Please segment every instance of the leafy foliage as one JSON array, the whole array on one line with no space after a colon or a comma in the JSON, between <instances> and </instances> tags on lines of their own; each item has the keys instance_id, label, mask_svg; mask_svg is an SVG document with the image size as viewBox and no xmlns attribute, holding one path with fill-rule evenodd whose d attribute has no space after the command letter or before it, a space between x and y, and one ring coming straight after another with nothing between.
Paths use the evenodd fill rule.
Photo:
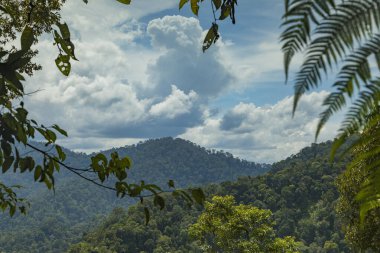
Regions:
<instances>
[{"instance_id":1,"label":"leafy foliage","mask_svg":"<svg viewBox=\"0 0 380 253\"><path fill-rule=\"evenodd\" d=\"M207 197L207 201L211 202L212 196L217 195L221 196L232 195L238 204L253 205L260 209L268 209L272 211L276 237L286 238L292 236L305 245L300 248L301 252L313 253L318 252L349 252L340 229L341 224L337 218L334 209L338 194L333 180L343 171L347 161L337 161L333 166L329 161L329 154L332 142L312 146L304 149L298 154L290 157L283 161L273 164L273 168L269 173L255 177L240 177L236 182L226 182L219 184L211 184L203 189ZM146 228L141 205L134 206L123 212L115 211L99 226L86 234L80 243L73 245L70 249L69 253L86 252L169 252L205 252L188 236L188 227L197 222L198 217L205 209L201 206L194 206L189 210L184 201L168 198L166 207L161 211L155 209L150 222Z\"/></svg>"},{"instance_id":2,"label":"leafy foliage","mask_svg":"<svg viewBox=\"0 0 380 253\"><path fill-rule=\"evenodd\" d=\"M15 189L20 197L27 198L31 205L26 216L17 214L12 218L0 213L0 251L25 253L42 252L64 252L70 244L78 242L84 233L105 220L104 216L117 206L126 207L137 202L127 197L120 201L112 191L107 191L87 181L82 180L68 171L62 170L56 178L55 185L56 189L55 193L46 191L43 185L33 184L33 178L27 173L21 174L7 173L2 176L2 180L12 185L23 185L23 189ZM135 164L128 174L129 180L138 182L142 180L158 185L164 185L168 178L173 179L164 190L173 190L173 185L182 188L191 187L198 198L202 198L197 189L202 184L237 179L238 176L260 174L270 169L269 165L253 163L238 159L225 152L208 150L183 139L163 138L155 140L151 140L122 148L113 149L102 152L107 158L116 152L122 156L128 153ZM131 220L137 217L142 230L148 230L152 228L158 219L171 221L166 212L175 201L183 204L183 212L192 212L192 209L187 208L187 202L164 195L165 203L165 209L160 212L160 206L154 207L152 202L144 200L144 205L139 204L138 213L129 217ZM83 168L87 166L91 156L81 153L75 153L63 148L66 158L65 162L75 167ZM29 153L38 162L42 161L37 152ZM47 150L44 144L30 143L43 150ZM112 181L106 180L104 185L113 185ZM146 207L149 212L149 219L146 218ZM186 192L192 197L192 190ZM150 234L149 230L141 233Z\"/></svg>"},{"instance_id":3,"label":"leafy foliage","mask_svg":"<svg viewBox=\"0 0 380 253\"><path fill-rule=\"evenodd\" d=\"M346 1L334 0L319 0L315 1L301 0L285 0L286 9L283 24L284 30L281 36L283 44L285 73L288 77L289 67L292 59L296 53L305 53L305 58L295 79L295 95L293 111L295 111L299 100L305 92L319 86L322 81L323 71L327 76L331 70L338 69L337 79L332 86L335 90L324 101L325 110L320 114L320 119L316 133L316 138L331 116L338 112L347 104L349 100L353 101L350 106L341 126L336 147L347 141L348 137L359 133L371 124L379 122L378 109L380 96L379 83L379 77L373 75L380 70L380 2L376 0L350 0ZM363 187L361 193L366 192L365 198L362 193L356 198L361 200L360 208L363 216L371 209L379 206L379 190L377 186L371 188L367 185L380 185L380 176L370 176L367 183ZM367 170L380 175L378 166ZM375 157L377 155L366 152L368 156ZM371 62L371 58L375 59L376 67ZM361 142L367 141L366 137L361 137ZM368 120L370 114L372 119Z\"/></svg>"},{"instance_id":4,"label":"leafy foliage","mask_svg":"<svg viewBox=\"0 0 380 253\"><path fill-rule=\"evenodd\" d=\"M299 243L295 242L294 238L290 237L282 238L276 238L273 228L273 221L270 220L272 213L268 210L263 210L250 205L237 205L233 196L214 196L211 201L205 203L205 209L199 217L196 223L189 227L189 231L190 235L200 242L201 248L204 252L285 252L294 253L298 252Z\"/></svg>"},{"instance_id":5,"label":"leafy foliage","mask_svg":"<svg viewBox=\"0 0 380 253\"><path fill-rule=\"evenodd\" d=\"M211 5L213 14L213 18L214 20L204 39L202 48L203 52L210 48L212 44L216 43L220 36L218 30L218 26L217 22L224 20L228 17L230 17L232 23L235 24L236 22L235 13L235 9L237 5L237 0L210 0ZM200 8L199 4L205 0L179 0L179 7L180 11L186 3L190 3L190 7L193 14L197 16ZM216 17L219 13L219 18Z\"/></svg>"},{"instance_id":6,"label":"leafy foliage","mask_svg":"<svg viewBox=\"0 0 380 253\"><path fill-rule=\"evenodd\" d=\"M346 171L338 178L337 184L340 195L337 207L337 211L342 222L346 240L355 251L366 250L372 250L376 252L380 251L380 244L378 239L380 236L380 210L377 199L372 197L372 193L378 191L378 184L373 184L376 180L378 170L372 170L378 166L379 153L378 152L376 132L378 131L379 125L377 124L365 130L362 134L361 138L350 147L353 151L354 160L348 166ZM359 204L363 206L359 212Z\"/></svg>"}]
</instances>

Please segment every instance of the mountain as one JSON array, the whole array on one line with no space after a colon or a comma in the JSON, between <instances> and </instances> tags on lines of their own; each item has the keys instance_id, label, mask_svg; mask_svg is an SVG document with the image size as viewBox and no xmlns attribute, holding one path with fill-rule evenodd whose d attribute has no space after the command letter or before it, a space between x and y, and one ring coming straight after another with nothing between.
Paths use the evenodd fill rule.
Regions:
<instances>
[{"instance_id":1,"label":"mountain","mask_svg":"<svg viewBox=\"0 0 380 253\"><path fill-rule=\"evenodd\" d=\"M337 218L334 211L335 205L338 195L334 181L337 176L344 170L347 160L336 161L331 164L329 157L331 142L326 142L303 149L297 154L275 164L270 172L256 177L240 177L237 181L211 184L204 188L209 200L214 195L233 195L239 204L252 204L260 208L272 210L278 236L294 236L304 244L301 252L316 253L349 252ZM187 228L194 223L202 210L201 206L197 206L190 209L179 200L171 199L163 211L154 209L149 225L145 226L144 212L141 205L132 206L128 210L117 208L96 228L91 230L85 235L80 243L71 246L70 253L97 252L152 252L156 253L173 252L177 253L202 252L195 243L188 237Z\"/></svg>"},{"instance_id":2,"label":"mountain","mask_svg":"<svg viewBox=\"0 0 380 253\"><path fill-rule=\"evenodd\" d=\"M57 176L55 193L46 189L43 185L33 182L33 174L15 174L9 173L1 175L0 181L10 184L19 184L24 186L20 193L30 201L31 206L26 216L18 215L10 219L6 213L0 214L0 252L64 252L70 244L79 241L85 231L95 226L114 208L118 206L126 207L135 202L127 198L123 199L117 199L113 192L109 192L82 180L63 169ZM116 150L121 155L128 155L133 160L133 166L128 177L132 181L137 181L143 179L147 182L165 186L169 178L173 179L178 187L187 187L231 180L235 180L240 176L249 175L254 176L268 171L272 166L265 164L259 164L235 158L231 154L221 151L208 150L193 143L180 139L162 138L120 148L103 151L104 155L109 155ZM66 150L67 156L66 163L73 167L82 168L88 167L90 156L83 153L77 153ZM35 159L41 159L37 155Z\"/></svg>"}]
</instances>

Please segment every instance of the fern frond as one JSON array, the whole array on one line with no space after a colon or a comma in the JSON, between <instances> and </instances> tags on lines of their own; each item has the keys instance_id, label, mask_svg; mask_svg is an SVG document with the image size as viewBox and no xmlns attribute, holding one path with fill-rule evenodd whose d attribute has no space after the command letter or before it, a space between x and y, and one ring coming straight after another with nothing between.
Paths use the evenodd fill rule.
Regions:
<instances>
[{"instance_id":1,"label":"fern frond","mask_svg":"<svg viewBox=\"0 0 380 253\"><path fill-rule=\"evenodd\" d=\"M371 54L378 55L379 63L379 70L380 68L380 34L376 34L376 35L360 47L344 60L344 64L341 68L337 76L337 81L333 85L337 90L337 91L330 93L328 97L324 100L323 105L328 107L320 114L320 119L317 127L316 138L317 138L321 130L325 124L333 114L341 110L346 104L346 97L352 98L354 91L355 83L358 90L361 87L360 82L367 84L371 78L371 74L368 59Z\"/></svg>"},{"instance_id":2,"label":"fern frond","mask_svg":"<svg viewBox=\"0 0 380 253\"><path fill-rule=\"evenodd\" d=\"M285 0L285 13L282 24L285 28L280 37L281 42L283 42L282 50L284 54L284 63L286 80L288 79L289 67L292 59L296 53L302 51L308 43L310 39L312 26L319 24L319 20L328 16L330 12L335 6L335 0L292 0L294 1Z\"/></svg>"},{"instance_id":3,"label":"fern frond","mask_svg":"<svg viewBox=\"0 0 380 253\"><path fill-rule=\"evenodd\" d=\"M321 81L321 75L320 70L323 69L326 73L327 65L331 70L333 63L338 64L344 58L348 51L353 49L355 44L370 39L369 27L377 26L380 20L375 20L380 16L376 12L380 11L380 1L365 0L361 1L357 0L346 1L336 6L335 13L331 14L326 18L322 20L315 30L315 38L310 43L307 48L306 55L306 59L302 65L300 70L297 75L295 82L295 92L293 110L293 114L297 106L300 97L307 91L318 86Z\"/></svg>"},{"instance_id":4,"label":"fern frond","mask_svg":"<svg viewBox=\"0 0 380 253\"><path fill-rule=\"evenodd\" d=\"M366 119L370 113L376 109L379 104L380 98L380 76L378 78L372 81L367 85L365 86L366 90L361 91L358 96L358 97L347 113L339 131L339 132L344 133L348 135L352 134L357 133L365 126Z\"/></svg>"}]
</instances>

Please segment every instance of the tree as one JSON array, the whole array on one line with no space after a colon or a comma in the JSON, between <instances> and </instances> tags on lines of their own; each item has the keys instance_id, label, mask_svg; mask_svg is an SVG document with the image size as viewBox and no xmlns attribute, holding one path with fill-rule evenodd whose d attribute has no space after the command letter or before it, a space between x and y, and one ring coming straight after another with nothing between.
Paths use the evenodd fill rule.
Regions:
<instances>
[{"instance_id":1,"label":"tree","mask_svg":"<svg viewBox=\"0 0 380 253\"><path fill-rule=\"evenodd\" d=\"M249 205L237 205L233 196L214 196L211 202L205 202L205 209L199 217L196 223L189 227L189 235L199 241L201 248L206 252L286 252L293 253L298 252L299 243L292 237L288 236L284 238L276 238L271 219L271 211L262 209Z\"/></svg>"},{"instance_id":2,"label":"tree","mask_svg":"<svg viewBox=\"0 0 380 253\"><path fill-rule=\"evenodd\" d=\"M153 184L148 184L143 181L139 183L131 183L126 181L128 171L132 165L132 161L127 157L120 157L115 151L109 158L102 154L98 154L92 157L88 168L76 168L69 166L64 163L66 156L61 147L55 143L57 139L57 133L67 137L67 132L56 125L47 127L28 117L28 110L24 106L23 99L25 95L24 89L25 81L24 74L31 75L42 68L37 64L33 62L33 58L38 52L30 48L38 42L38 37L44 33L52 32L58 51L58 55L55 62L61 73L66 76L70 74L71 68L70 60L78 60L75 56L75 45L71 42L69 27L62 21L59 13L66 0L40 1L29 0L25 1L0 1L0 139L0 166L4 174L11 169L15 172L30 172L34 174L34 180L45 183L48 189L54 189L54 173L63 168L92 183L109 190L115 191L118 197L128 196L143 201L144 197L154 196L154 204L163 209L165 201L161 194L166 191ZM3 211L8 210L12 217L17 210L22 213L26 212L27 203L24 199L18 198L14 190L21 186L8 186L0 182L0 207ZM181 197L191 202L195 201L201 203L204 198L203 192L198 188L191 190L191 197L186 191L178 190L172 191L174 196ZM19 150L30 149L41 154L43 158L42 164L38 164L31 155L23 155ZM37 135L42 136L48 149L42 149L30 143ZM21 48L15 46L18 33L21 33ZM174 181L168 180L168 188L174 188ZM149 221L149 210L145 207L146 220ZM114 186L105 184L107 179L114 182ZM124 4L130 4L130 0L117 0ZM93 179L92 175L96 175L98 179ZM82 0L87 4L87 0ZM56 152L51 152L52 148Z\"/></svg>"},{"instance_id":3,"label":"tree","mask_svg":"<svg viewBox=\"0 0 380 253\"><path fill-rule=\"evenodd\" d=\"M380 126L379 124L367 129L362 133L362 138L369 139L360 145L357 145L353 151L354 160L343 174L338 177L337 186L340 193L337 206L337 212L341 220L346 240L353 250L358 251L362 250L365 251L370 249L376 252L380 252L380 208L374 208L368 211L366 219L361 223L360 219L359 204L355 199L359 192L362 185L368 183L368 172L365 167L373 166L379 158L379 156L360 158L365 154L377 148L376 132L379 131Z\"/></svg>"},{"instance_id":4,"label":"tree","mask_svg":"<svg viewBox=\"0 0 380 253\"><path fill-rule=\"evenodd\" d=\"M378 138L374 140L366 138L365 135L360 135L363 129L376 125L380 122L380 116L377 109L380 97L380 78L374 74L380 69L380 2L376 0L350 0L346 1L336 0L286 0L285 5L285 12L282 25L284 29L281 38L283 45L285 73L287 79L292 58L298 53L305 53L305 58L295 79L295 84L293 113L295 112L299 100L304 93L322 84L323 71L329 77L337 67L337 77L332 86L335 90L324 101L325 110L320 114L320 119L316 133L316 139L321 130L331 116L342 110L349 101L353 101L349 107L332 150L333 157L337 149L351 137L359 134L359 139L348 148L344 154L358 146L375 141L378 146ZM368 164L360 169L364 170L365 179L358 192L356 199L360 205L360 218L363 222L368 211L380 206L380 181L379 154L380 150L378 148L369 150L361 150L358 159L354 162ZM376 128L373 135L379 137L380 129ZM364 161L369 158L373 158L371 165ZM371 61L372 57L376 61Z\"/></svg>"}]
</instances>

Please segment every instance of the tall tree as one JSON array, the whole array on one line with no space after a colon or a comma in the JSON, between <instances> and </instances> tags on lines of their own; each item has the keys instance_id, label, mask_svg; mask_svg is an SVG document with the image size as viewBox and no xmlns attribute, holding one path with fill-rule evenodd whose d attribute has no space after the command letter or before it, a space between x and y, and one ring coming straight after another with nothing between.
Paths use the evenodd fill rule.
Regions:
<instances>
[{"instance_id":1,"label":"tall tree","mask_svg":"<svg viewBox=\"0 0 380 253\"><path fill-rule=\"evenodd\" d=\"M281 252L294 253L298 252L299 243L296 242L293 237L276 238L271 219L272 212L268 210L263 210L250 205L237 205L233 196L214 196L211 202L205 202L205 209L199 217L196 223L189 228L189 235L199 241L201 247L204 252L269 252Z\"/></svg>"}]
</instances>

